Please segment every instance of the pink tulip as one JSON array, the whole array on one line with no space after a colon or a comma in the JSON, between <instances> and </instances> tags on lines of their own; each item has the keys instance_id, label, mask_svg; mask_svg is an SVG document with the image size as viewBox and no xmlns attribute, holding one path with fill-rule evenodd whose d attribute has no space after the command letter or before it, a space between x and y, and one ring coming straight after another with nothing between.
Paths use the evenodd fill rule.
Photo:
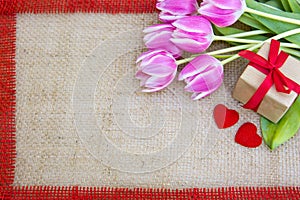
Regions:
<instances>
[{"instance_id":1,"label":"pink tulip","mask_svg":"<svg viewBox=\"0 0 300 200\"><path fill-rule=\"evenodd\" d=\"M213 40L213 30L211 24L208 20L203 17L199 16L193 16L189 17L182 18L172 23L172 25L177 28L176 29L172 35L173 38L171 40L174 44L183 50L193 53L199 53L204 51L209 47Z\"/></svg>"},{"instance_id":2,"label":"pink tulip","mask_svg":"<svg viewBox=\"0 0 300 200\"><path fill-rule=\"evenodd\" d=\"M176 75L177 70L177 66L176 61L172 54L166 51L162 50L158 50L154 51L149 51L142 54L137 60L138 66L138 70L136 74L137 79L141 80L140 86L147 88L142 91L144 92L153 92L158 91L168 86L174 79Z\"/></svg>"},{"instance_id":3,"label":"pink tulip","mask_svg":"<svg viewBox=\"0 0 300 200\"><path fill-rule=\"evenodd\" d=\"M198 12L203 16L219 27L224 27L229 26L236 22L239 18L244 12L246 5L245 0L203 0L199 9Z\"/></svg>"},{"instance_id":4,"label":"pink tulip","mask_svg":"<svg viewBox=\"0 0 300 200\"><path fill-rule=\"evenodd\" d=\"M172 22L178 19L186 16L190 16L196 13L198 4L197 5L197 0L158 0L158 2L156 5L157 9L161 10L161 12L159 16L160 20L167 23Z\"/></svg>"},{"instance_id":5,"label":"pink tulip","mask_svg":"<svg viewBox=\"0 0 300 200\"><path fill-rule=\"evenodd\" d=\"M165 50L169 52L176 58L180 57L180 56L182 52L177 46L170 41L170 40L175 29L171 24L157 24L144 29L144 33L146 33L145 37L144 38L145 45L146 45L148 49L153 50L162 49L160 50Z\"/></svg>"},{"instance_id":6,"label":"pink tulip","mask_svg":"<svg viewBox=\"0 0 300 200\"><path fill-rule=\"evenodd\" d=\"M220 61L213 57L205 54L204 54L197 57L193 60L183 69L179 75L178 80L184 80L187 84L185 90L189 92L193 92L192 99L197 100L207 96L216 90L221 86L223 79L223 67Z\"/></svg>"}]
</instances>

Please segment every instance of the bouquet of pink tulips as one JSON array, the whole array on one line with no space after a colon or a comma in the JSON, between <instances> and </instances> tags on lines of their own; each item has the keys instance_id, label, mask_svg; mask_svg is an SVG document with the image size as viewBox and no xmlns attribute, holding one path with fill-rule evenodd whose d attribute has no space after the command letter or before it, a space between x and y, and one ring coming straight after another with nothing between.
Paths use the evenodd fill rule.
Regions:
<instances>
[{"instance_id":1,"label":"bouquet of pink tulips","mask_svg":"<svg viewBox=\"0 0 300 200\"><path fill-rule=\"evenodd\" d=\"M160 10L159 18L162 23L151 26L144 30L145 34L144 41L146 46L149 50L141 55L138 59L138 70L136 74L136 78L140 79L144 92L153 92L158 91L168 86L176 77L178 65L188 63L179 74L178 79L186 82L185 90L193 93L192 98L194 100L200 99L210 94L218 89L222 83L223 79L223 65L234 60L240 56L237 54L227 54L230 52L234 52L245 49L254 50L260 47L263 43L272 39L283 39L281 46L288 53L300 59L300 54L298 50L300 46L300 7L299 0L274 0L270 1L262 0L257 1L253 0L204 0L199 4L197 0L158 0L156 7ZM233 46L228 48L211 52L205 52L212 43L212 41L227 41ZM230 26L238 21L251 27L252 31L246 31L236 28ZM181 59L181 56L184 51L194 53L190 58ZM225 58L221 62L217 58Z\"/></svg>"}]
</instances>

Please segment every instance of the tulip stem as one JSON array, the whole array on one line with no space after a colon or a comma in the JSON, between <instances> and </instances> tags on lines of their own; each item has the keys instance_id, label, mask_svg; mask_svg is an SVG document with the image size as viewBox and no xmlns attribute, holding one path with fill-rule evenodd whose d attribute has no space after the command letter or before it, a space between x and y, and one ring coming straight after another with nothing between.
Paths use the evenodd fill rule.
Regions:
<instances>
[{"instance_id":1,"label":"tulip stem","mask_svg":"<svg viewBox=\"0 0 300 200\"><path fill-rule=\"evenodd\" d=\"M221 55L214 55L215 58L222 59L231 57L235 54L225 54Z\"/></svg>"},{"instance_id":2,"label":"tulip stem","mask_svg":"<svg viewBox=\"0 0 300 200\"><path fill-rule=\"evenodd\" d=\"M246 49L252 46L251 44L247 44L245 45L240 45L232 47L227 48L214 51L206 53L207 54L213 56L226 53L240 50Z\"/></svg>"},{"instance_id":3,"label":"tulip stem","mask_svg":"<svg viewBox=\"0 0 300 200\"><path fill-rule=\"evenodd\" d=\"M240 57L238 54L237 54L233 55L233 56L226 59L222 61L221 62L223 66L228 63L235 60L236 59Z\"/></svg>"},{"instance_id":4,"label":"tulip stem","mask_svg":"<svg viewBox=\"0 0 300 200\"><path fill-rule=\"evenodd\" d=\"M245 9L245 13L246 12L257 15L271 19L292 24L300 25L300 20L295 19L291 18L284 17L280 16L267 13L262 12L257 10L246 7Z\"/></svg>"},{"instance_id":5,"label":"tulip stem","mask_svg":"<svg viewBox=\"0 0 300 200\"><path fill-rule=\"evenodd\" d=\"M202 54L196 54L194 55L190 56L192 57L181 59L182 60L177 60L176 63L178 65L184 64L189 62L196 58L198 56Z\"/></svg>"},{"instance_id":6,"label":"tulip stem","mask_svg":"<svg viewBox=\"0 0 300 200\"><path fill-rule=\"evenodd\" d=\"M252 36L259 35L268 33L268 32L261 30L253 30L255 31L251 31L239 33L228 35L225 37L236 38L238 38ZM215 36L214 38L216 41L216 38L220 37L224 37L226 36Z\"/></svg>"},{"instance_id":7,"label":"tulip stem","mask_svg":"<svg viewBox=\"0 0 300 200\"><path fill-rule=\"evenodd\" d=\"M223 49L210 52L204 53L211 56L215 56L216 57L220 55L218 54L222 54L235 51L246 49L252 46L254 44L244 44L246 45L241 45L227 48ZM198 56L202 54L194 54L196 55L192 55L191 57L176 61L176 64L179 65L184 64L191 61Z\"/></svg>"},{"instance_id":8,"label":"tulip stem","mask_svg":"<svg viewBox=\"0 0 300 200\"><path fill-rule=\"evenodd\" d=\"M257 44L263 42L260 40L253 40L247 39L235 38L231 37L234 35L230 35L228 36L215 36L214 40L217 41L226 41L233 42L253 44ZM281 46L284 47L299 49L300 49L300 46L296 44L288 43L281 43Z\"/></svg>"},{"instance_id":9,"label":"tulip stem","mask_svg":"<svg viewBox=\"0 0 300 200\"><path fill-rule=\"evenodd\" d=\"M255 31L251 31L239 33L228 35L229 37L233 37L237 38L251 36L259 35L263 34L267 34L269 32L262 30L253 30Z\"/></svg>"},{"instance_id":10,"label":"tulip stem","mask_svg":"<svg viewBox=\"0 0 300 200\"><path fill-rule=\"evenodd\" d=\"M247 39L235 38L231 37L231 35L229 36L214 36L214 41L226 41L231 42L246 43L256 43L256 41L258 41L259 44L260 41L259 40L253 40Z\"/></svg>"},{"instance_id":11,"label":"tulip stem","mask_svg":"<svg viewBox=\"0 0 300 200\"><path fill-rule=\"evenodd\" d=\"M288 36L300 33L300 28L296 28L298 29L295 29L281 33L268 39L257 44L252 46L253 47L251 47L246 50L252 51L262 46L265 42L269 42L273 39L278 40L282 38L288 37ZM229 58L222 61L221 63L224 65L240 57L238 54L236 54Z\"/></svg>"}]
</instances>

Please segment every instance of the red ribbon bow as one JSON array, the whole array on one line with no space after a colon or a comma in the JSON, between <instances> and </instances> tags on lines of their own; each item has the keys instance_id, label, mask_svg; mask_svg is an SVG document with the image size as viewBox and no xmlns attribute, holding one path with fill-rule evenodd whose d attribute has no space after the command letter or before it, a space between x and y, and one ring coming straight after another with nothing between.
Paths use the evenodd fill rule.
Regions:
<instances>
[{"instance_id":1,"label":"red ribbon bow","mask_svg":"<svg viewBox=\"0 0 300 200\"><path fill-rule=\"evenodd\" d=\"M294 91L299 94L300 92L300 85L293 81L287 77L281 72L280 72L279 68L283 66L289 55L281 50L279 54L280 42L276 40L272 40L271 42L268 60L267 60L259 55L252 52L248 50L246 50L239 52L239 55L249 60L250 61L249 65L254 67L266 75L267 75L265 79L258 88L254 94L249 100L243 107L249 109L253 109L251 110L257 111L258 108L264 97L272 86L274 84L277 91L282 92L288 94L292 91Z\"/></svg>"}]
</instances>

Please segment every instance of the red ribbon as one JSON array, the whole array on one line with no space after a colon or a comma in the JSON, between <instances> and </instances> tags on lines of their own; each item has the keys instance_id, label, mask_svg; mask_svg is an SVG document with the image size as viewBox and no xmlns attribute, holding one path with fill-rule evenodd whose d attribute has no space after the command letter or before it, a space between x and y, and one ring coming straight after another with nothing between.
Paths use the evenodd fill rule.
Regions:
<instances>
[{"instance_id":1,"label":"red ribbon","mask_svg":"<svg viewBox=\"0 0 300 200\"><path fill-rule=\"evenodd\" d=\"M279 68L283 66L289 55L281 50L279 54L280 42L276 40L272 40L271 42L268 60L259 55L252 52L248 50L246 50L239 52L239 55L249 60L250 61L249 65L255 68L266 75L267 75L265 79L258 88L254 94L249 100L243 107L249 109L256 111L267 93L274 83L276 91L288 94L292 91L294 91L299 94L300 92L300 85L290 79L280 72Z\"/></svg>"}]
</instances>

